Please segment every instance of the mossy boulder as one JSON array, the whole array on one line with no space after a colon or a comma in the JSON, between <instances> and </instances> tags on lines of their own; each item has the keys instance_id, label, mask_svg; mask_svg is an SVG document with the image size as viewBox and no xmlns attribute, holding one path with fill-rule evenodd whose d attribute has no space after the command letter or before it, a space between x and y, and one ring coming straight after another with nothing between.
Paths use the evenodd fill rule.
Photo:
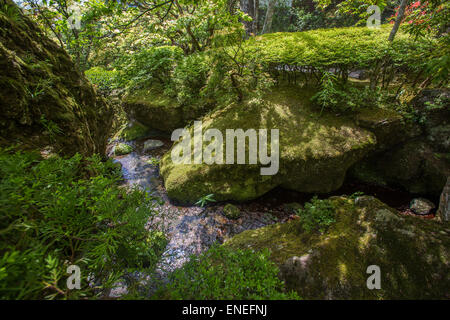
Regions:
<instances>
[{"instance_id":1,"label":"mossy boulder","mask_svg":"<svg viewBox=\"0 0 450 320\"><path fill-rule=\"evenodd\" d=\"M241 215L240 209L236 206L232 204L228 204L224 206L223 211L226 217L230 219L238 219Z\"/></svg>"},{"instance_id":2,"label":"mossy boulder","mask_svg":"<svg viewBox=\"0 0 450 320\"><path fill-rule=\"evenodd\" d=\"M120 143L114 147L114 153L116 156L125 155L130 153L133 151L133 147L130 145L124 143Z\"/></svg>"},{"instance_id":3,"label":"mossy boulder","mask_svg":"<svg viewBox=\"0 0 450 320\"><path fill-rule=\"evenodd\" d=\"M142 138L148 135L149 131L147 127L143 125L138 122L134 121L135 122L128 123L127 126L122 129L119 134L118 137L125 140L126 141L130 141Z\"/></svg>"},{"instance_id":4,"label":"mossy boulder","mask_svg":"<svg viewBox=\"0 0 450 320\"><path fill-rule=\"evenodd\" d=\"M150 128L159 130L165 132L171 132L178 128L182 128L192 121L200 117L213 108L213 105L202 101L188 106L180 104L175 97L171 97L165 93L161 85L155 84L150 85L150 86L135 90L129 93L123 100L123 107L129 118L137 120Z\"/></svg>"},{"instance_id":5,"label":"mossy boulder","mask_svg":"<svg viewBox=\"0 0 450 320\"><path fill-rule=\"evenodd\" d=\"M415 123L408 121L399 113L393 110L385 108L375 108L360 108L356 114L356 122L360 127L368 129L375 134L377 141L376 151L383 151L398 145L399 143L407 141L419 136L422 134L422 128Z\"/></svg>"},{"instance_id":6,"label":"mossy boulder","mask_svg":"<svg viewBox=\"0 0 450 320\"><path fill-rule=\"evenodd\" d=\"M446 153L450 153L450 90L443 88L441 89L426 89L421 92L410 102L416 113L416 116L422 120L422 124L427 142L432 145L434 150L438 152Z\"/></svg>"},{"instance_id":7,"label":"mossy boulder","mask_svg":"<svg viewBox=\"0 0 450 320\"><path fill-rule=\"evenodd\" d=\"M356 162L364 157L376 144L376 138L372 133L355 125L353 119L325 113L321 115L310 104L310 98L315 91L292 86L280 86L274 88L262 102L253 100L229 105L202 118L203 131L211 128L218 129L226 140L226 129L256 129L267 129L270 136L270 129L279 129L279 171L274 175L261 175L260 169L267 165L255 164L173 164L170 150L161 160L161 171L169 197L184 202L192 203L206 194L214 194L217 200L246 200L255 198L278 186L303 192L325 193L338 189L343 183L347 169ZM245 151L249 150L248 139L246 139ZM268 151L272 147L268 137ZM190 127L191 133L194 127Z\"/></svg>"},{"instance_id":8,"label":"mossy boulder","mask_svg":"<svg viewBox=\"0 0 450 320\"><path fill-rule=\"evenodd\" d=\"M376 154L356 164L350 171L350 175L355 178L364 182L379 185L390 185L404 188L412 193L427 194L435 196L439 196L446 182L448 176L450 176L450 160L446 155L434 152L432 148L423 138L415 139L399 145L383 153Z\"/></svg>"},{"instance_id":9,"label":"mossy boulder","mask_svg":"<svg viewBox=\"0 0 450 320\"><path fill-rule=\"evenodd\" d=\"M336 211L336 221L324 234L302 231L300 220L295 220L258 229L245 231L226 241L224 245L231 248L250 248L256 250L267 248L271 251L271 258L280 268L280 276L286 283L287 288L296 290L300 296L306 299L446 299L450 298L448 290L450 268L449 264L450 232L449 225L416 217L402 215L372 196L363 196L358 198L334 197L330 198ZM366 284L369 276L367 268L372 265L379 266L381 273L381 289L368 289Z\"/></svg>"},{"instance_id":10,"label":"mossy boulder","mask_svg":"<svg viewBox=\"0 0 450 320\"><path fill-rule=\"evenodd\" d=\"M18 13L11 15L0 13L0 107L0 145L19 144L21 148L41 150L50 147L53 152L65 155L72 155L77 152L87 156L96 153L104 155L113 119L112 108L95 90L89 82L79 71L66 52L53 41L46 37L36 24L22 14L19 8L11 0L0 0L0 7L7 5Z\"/></svg>"}]
</instances>

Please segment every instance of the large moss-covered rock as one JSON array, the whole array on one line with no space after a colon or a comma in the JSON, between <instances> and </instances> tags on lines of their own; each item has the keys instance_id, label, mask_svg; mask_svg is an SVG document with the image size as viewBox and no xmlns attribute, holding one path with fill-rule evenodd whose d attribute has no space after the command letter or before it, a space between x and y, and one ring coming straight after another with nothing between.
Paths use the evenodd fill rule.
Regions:
<instances>
[{"instance_id":1,"label":"large moss-covered rock","mask_svg":"<svg viewBox=\"0 0 450 320\"><path fill-rule=\"evenodd\" d=\"M355 118L358 125L369 130L374 133L377 139L377 145L375 151L377 152L386 150L395 146L402 142L410 140L422 134L422 128L415 123L405 120L405 118L394 110L383 108L362 108L358 110Z\"/></svg>"},{"instance_id":2,"label":"large moss-covered rock","mask_svg":"<svg viewBox=\"0 0 450 320\"><path fill-rule=\"evenodd\" d=\"M324 113L320 116L310 105L309 99L313 92L297 87L276 87L263 102L248 101L241 104L232 104L203 118L203 130L214 128L220 130L226 142L226 129L269 129L279 129L280 160L278 173L274 175L260 175L261 164L173 164L170 151L163 157L160 168L168 194L172 198L184 202L194 202L204 195L213 193L216 200L246 200L255 198L278 186L304 192L328 192L338 189L344 181L346 170L353 164L367 154L376 143L376 138L372 133L355 125L352 119ZM268 138L268 150L272 147ZM248 139L246 139L246 151L248 151Z\"/></svg>"},{"instance_id":3,"label":"large moss-covered rock","mask_svg":"<svg viewBox=\"0 0 450 320\"><path fill-rule=\"evenodd\" d=\"M176 99L165 94L160 85L154 84L149 87L142 88L131 92L124 98L123 105L125 111L131 119L137 120L150 128L170 133L177 128L182 128L192 121L202 116L214 107L214 104L199 100L197 104L185 105L180 104Z\"/></svg>"},{"instance_id":4,"label":"large moss-covered rock","mask_svg":"<svg viewBox=\"0 0 450 320\"><path fill-rule=\"evenodd\" d=\"M427 194L438 196L442 190L450 173L450 160L446 154L438 153L434 152L431 146L423 139L416 139L407 142L380 154L376 154L356 164L350 171L350 175L361 181L378 185L389 185L402 187L412 193Z\"/></svg>"},{"instance_id":5,"label":"large moss-covered rock","mask_svg":"<svg viewBox=\"0 0 450 320\"><path fill-rule=\"evenodd\" d=\"M421 120L427 142L432 145L434 150L438 152L449 153L450 149L450 89L425 89L410 102L417 115Z\"/></svg>"},{"instance_id":6,"label":"large moss-covered rock","mask_svg":"<svg viewBox=\"0 0 450 320\"><path fill-rule=\"evenodd\" d=\"M336 211L336 222L323 234L302 232L299 219L281 224L277 224L254 230L245 231L226 241L224 245L233 248L251 248L257 250L267 247L271 252L271 258L280 268L280 275L285 281L288 288L296 290L304 299L449 299L449 271L450 225L411 216L403 216L374 197L364 196L355 199L336 197L331 198ZM368 279L367 268L372 265L379 266L381 273L381 289L368 289L366 284Z\"/></svg>"},{"instance_id":7,"label":"large moss-covered rock","mask_svg":"<svg viewBox=\"0 0 450 320\"><path fill-rule=\"evenodd\" d=\"M394 111L383 110L378 113L363 109L357 116L357 120L360 125L373 131L377 137L377 153L357 164L350 171L351 175L362 181L379 185L389 185L401 187L413 193L427 194L438 196L443 188L450 173L450 110L448 106L450 99L450 91L443 89L433 89L431 90L424 90L411 101L409 105L413 108L416 118L420 121L420 126L409 121L405 121L400 115L396 116Z\"/></svg>"},{"instance_id":8,"label":"large moss-covered rock","mask_svg":"<svg viewBox=\"0 0 450 320\"><path fill-rule=\"evenodd\" d=\"M77 69L68 54L54 42L45 36L37 26L21 13L19 8L9 0L0 0L0 5L3 9L0 14L0 145L19 144L22 148L42 149L50 145L56 153L70 155L78 152L85 155L96 153L104 154L112 120L111 108L105 100L98 95L90 83Z\"/></svg>"}]
</instances>

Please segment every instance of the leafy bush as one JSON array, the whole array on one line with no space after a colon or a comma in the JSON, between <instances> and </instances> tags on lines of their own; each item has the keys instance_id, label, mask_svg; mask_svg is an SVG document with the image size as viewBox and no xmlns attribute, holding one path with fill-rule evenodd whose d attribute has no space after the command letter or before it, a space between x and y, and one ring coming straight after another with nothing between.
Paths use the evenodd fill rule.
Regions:
<instances>
[{"instance_id":1,"label":"leafy bush","mask_svg":"<svg viewBox=\"0 0 450 320\"><path fill-rule=\"evenodd\" d=\"M348 84L339 83L335 74L328 72L324 72L321 81L321 89L310 99L321 107L321 113L324 109L328 109L337 112L353 111L359 108L375 106L377 104L375 92L369 88L363 88L363 89L354 87Z\"/></svg>"},{"instance_id":2,"label":"leafy bush","mask_svg":"<svg viewBox=\"0 0 450 320\"><path fill-rule=\"evenodd\" d=\"M203 196L194 204L201 207L205 207L208 203L216 202L216 200L214 198L214 194L210 194Z\"/></svg>"},{"instance_id":3,"label":"leafy bush","mask_svg":"<svg viewBox=\"0 0 450 320\"><path fill-rule=\"evenodd\" d=\"M357 69L363 69L372 71L371 76L379 77L386 72L393 74L422 71L427 58L436 50L434 46L435 40L430 39L426 41L416 42L406 34L400 31L393 43L387 41L391 26L384 25L377 29L373 28L359 27L328 29L322 29L302 32L280 33L267 34L253 38L246 42L246 47L259 49L261 57L260 63L269 64L279 69L283 66L288 67L294 66L300 70L313 74L319 70L328 70L332 69L339 70L346 79L348 70ZM384 68L380 69L380 63L385 61Z\"/></svg>"},{"instance_id":4,"label":"leafy bush","mask_svg":"<svg viewBox=\"0 0 450 320\"><path fill-rule=\"evenodd\" d=\"M201 300L210 299L299 299L295 292L285 293L284 284L277 276L279 270L274 263L269 260L269 251L256 252L249 250L235 250L220 246L214 246L198 257L193 256L190 261L181 268L174 271L170 276L170 281L166 288L156 294L155 298L178 299L197 299Z\"/></svg>"},{"instance_id":5,"label":"leafy bush","mask_svg":"<svg viewBox=\"0 0 450 320\"><path fill-rule=\"evenodd\" d=\"M210 51L211 57L211 70L208 79L205 91L213 94L219 105L226 104L230 102L241 101L247 98L260 98L275 83L268 72L268 66L264 64L260 54L260 48L247 46L243 40L245 31L241 28L224 29L214 40L215 48Z\"/></svg>"},{"instance_id":6,"label":"leafy bush","mask_svg":"<svg viewBox=\"0 0 450 320\"><path fill-rule=\"evenodd\" d=\"M153 210L153 198L143 191L136 189L129 190L117 187L121 172L112 161L101 162L98 156L83 159L79 154L67 159L54 156L44 160L36 153L14 152L0 148L0 299L22 299L98 297L109 288L126 272L137 270L152 270L165 246L165 239L161 233L155 229L145 230L144 225L156 214ZM69 265L78 265L81 270L81 290L67 290L66 285L67 275L66 270Z\"/></svg>"},{"instance_id":7,"label":"leafy bush","mask_svg":"<svg viewBox=\"0 0 450 320\"><path fill-rule=\"evenodd\" d=\"M86 77L96 86L102 91L108 92L118 87L118 72L115 70L106 70L101 67L94 67L84 72Z\"/></svg>"},{"instance_id":8,"label":"leafy bush","mask_svg":"<svg viewBox=\"0 0 450 320\"><path fill-rule=\"evenodd\" d=\"M165 91L170 95L177 96L178 102L181 104L191 104L196 102L202 96L202 90L206 84L207 78L211 67L210 63L211 63L209 55L204 53L197 53L183 58L179 61L173 72L172 86Z\"/></svg>"},{"instance_id":9,"label":"leafy bush","mask_svg":"<svg viewBox=\"0 0 450 320\"><path fill-rule=\"evenodd\" d=\"M301 225L304 230L308 232L316 230L323 232L328 228L328 226L335 222L335 212L331 201L327 200L323 200L319 199L315 195L310 202L305 203L304 208L297 211L300 218Z\"/></svg>"},{"instance_id":10,"label":"leafy bush","mask_svg":"<svg viewBox=\"0 0 450 320\"><path fill-rule=\"evenodd\" d=\"M180 48L173 46L162 46L160 47L151 47L150 49L142 50L124 58L124 61L119 61L121 76L121 84L129 88L140 88L154 81L158 82L165 86L169 84L171 80L171 75L178 60L184 55Z\"/></svg>"}]
</instances>

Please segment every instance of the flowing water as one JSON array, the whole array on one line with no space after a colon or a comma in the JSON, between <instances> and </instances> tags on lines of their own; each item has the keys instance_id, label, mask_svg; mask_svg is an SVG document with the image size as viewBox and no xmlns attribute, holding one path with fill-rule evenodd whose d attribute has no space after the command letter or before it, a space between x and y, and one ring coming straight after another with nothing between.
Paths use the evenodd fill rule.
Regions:
<instances>
[{"instance_id":1,"label":"flowing water","mask_svg":"<svg viewBox=\"0 0 450 320\"><path fill-rule=\"evenodd\" d=\"M286 221L294 217L291 209L287 209L286 204L294 202L302 204L310 199L312 195L289 191L278 188L255 200L237 204L242 214L240 218L235 220L227 219L223 213L224 203L214 203L206 208L195 206L181 206L171 202L166 193L159 172L158 164L151 159L160 159L162 155L170 149L172 143L168 137L156 133L143 139L129 142L134 148L133 152L127 155L114 157L114 161L121 163L124 181L129 186L138 185L161 200L155 202L155 209L159 212L156 222L160 224L168 239L168 243L157 269L157 277L165 283L168 273L180 267L189 260L190 256L199 254L207 249L216 242L222 243L226 238L245 230L259 228L269 224ZM333 194L339 195L362 191L366 194L373 195L389 205L401 210L406 207L413 196L408 193L392 189L375 187L349 182ZM164 146L149 150L144 150L144 143L149 139L163 141ZM124 291L123 286L110 296L120 296ZM109 153L112 158L114 143L109 146ZM154 219L151 223L155 223Z\"/></svg>"},{"instance_id":2,"label":"flowing water","mask_svg":"<svg viewBox=\"0 0 450 320\"><path fill-rule=\"evenodd\" d=\"M233 221L223 215L223 204L213 204L205 208L197 206L181 206L174 203L167 197L159 171L158 164L151 159L160 159L162 155L170 149L172 142L165 136L154 134L144 139L128 142L134 149L132 153L122 156L113 156L114 143L109 146L109 155L117 162L121 164L124 183L130 186L138 185L160 200L155 202L155 208L159 213L157 218L151 223L159 223L167 236L168 243L157 269L158 278L165 281L168 273L180 267L189 260L191 255L198 255L210 247L216 242L221 243L228 237L248 229L255 229L273 223L287 220L290 215L283 212L270 213L266 208L252 205L252 203L248 203L241 206L242 217ZM149 139L161 141L165 144L161 147L146 151L144 149L144 143ZM122 285L112 296L125 292Z\"/></svg>"}]
</instances>

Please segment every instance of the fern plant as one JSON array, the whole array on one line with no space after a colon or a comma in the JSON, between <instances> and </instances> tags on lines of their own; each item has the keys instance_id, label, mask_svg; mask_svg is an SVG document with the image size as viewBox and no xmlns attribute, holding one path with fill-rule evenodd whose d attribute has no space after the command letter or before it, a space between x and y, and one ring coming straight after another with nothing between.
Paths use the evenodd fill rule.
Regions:
<instances>
[{"instance_id":1,"label":"fern plant","mask_svg":"<svg viewBox=\"0 0 450 320\"><path fill-rule=\"evenodd\" d=\"M209 194L200 198L195 204L196 205L201 207L205 207L208 203L216 202L216 200L214 198L214 194Z\"/></svg>"}]
</instances>

